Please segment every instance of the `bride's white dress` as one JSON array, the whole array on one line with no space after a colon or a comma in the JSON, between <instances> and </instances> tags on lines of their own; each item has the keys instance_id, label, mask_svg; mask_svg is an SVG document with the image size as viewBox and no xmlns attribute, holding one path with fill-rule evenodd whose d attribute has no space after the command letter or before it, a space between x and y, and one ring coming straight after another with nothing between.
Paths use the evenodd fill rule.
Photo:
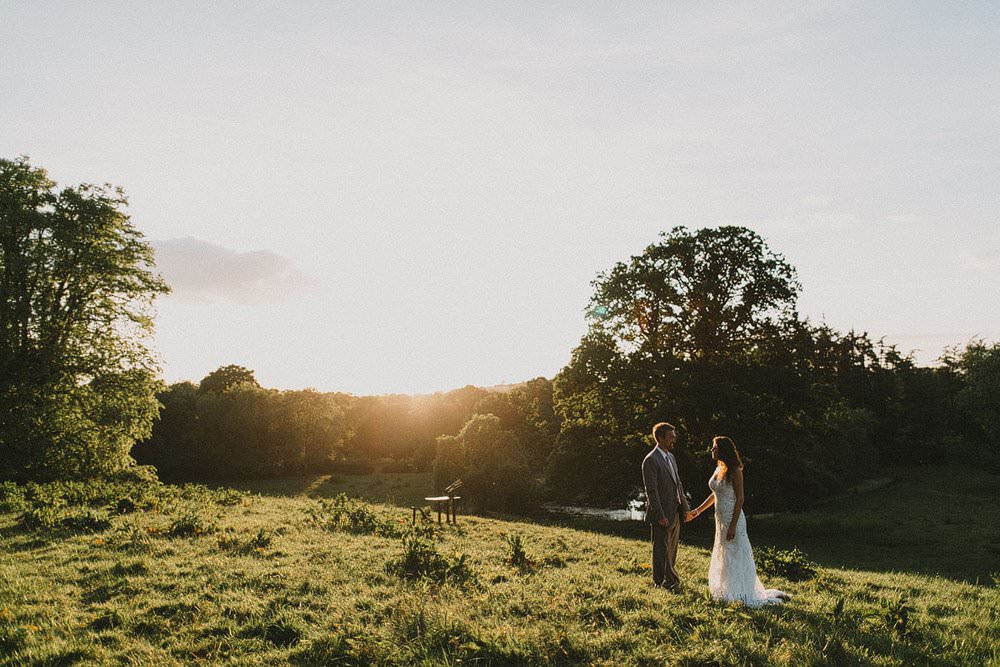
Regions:
<instances>
[{"instance_id":1,"label":"bride's white dress","mask_svg":"<svg viewBox=\"0 0 1000 667\"><path fill-rule=\"evenodd\" d=\"M739 601L750 607L757 607L769 604L780 604L790 596L777 589L765 589L757 575L752 549L747 533L745 517L741 509L737 522L735 536L731 541L726 538L735 503L735 494L731 484L718 478L717 472L709 479L709 486L715 497L715 538L709 570L709 590L714 599L728 602Z\"/></svg>"}]
</instances>

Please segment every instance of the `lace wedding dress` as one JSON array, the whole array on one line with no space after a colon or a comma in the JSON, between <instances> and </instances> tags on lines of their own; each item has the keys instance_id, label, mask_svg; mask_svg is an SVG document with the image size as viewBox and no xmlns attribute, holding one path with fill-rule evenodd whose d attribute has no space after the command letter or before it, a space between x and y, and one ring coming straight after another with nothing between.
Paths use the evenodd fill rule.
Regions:
<instances>
[{"instance_id":1,"label":"lace wedding dress","mask_svg":"<svg viewBox=\"0 0 1000 667\"><path fill-rule=\"evenodd\" d=\"M790 597L782 591L774 589L765 589L757 575L752 549L747 533L745 517L741 509L737 522L734 540L727 540L726 536L732 516L735 503L735 493L730 483L719 479L716 472L709 481L709 486L715 496L715 538L709 570L709 590L714 599L729 602L739 601L750 607L758 607L769 604L780 604Z\"/></svg>"}]
</instances>

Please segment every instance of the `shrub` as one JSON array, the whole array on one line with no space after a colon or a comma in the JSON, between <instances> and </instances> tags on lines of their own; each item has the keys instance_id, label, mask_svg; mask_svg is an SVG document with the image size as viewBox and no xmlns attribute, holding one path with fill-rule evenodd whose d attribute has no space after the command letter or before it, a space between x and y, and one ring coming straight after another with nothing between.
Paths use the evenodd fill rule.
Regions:
<instances>
[{"instance_id":1,"label":"shrub","mask_svg":"<svg viewBox=\"0 0 1000 667\"><path fill-rule=\"evenodd\" d=\"M60 526L74 531L91 533L104 531L111 527L111 522L103 515L90 511L83 512L69 515L62 518L60 522Z\"/></svg>"},{"instance_id":2,"label":"shrub","mask_svg":"<svg viewBox=\"0 0 1000 667\"><path fill-rule=\"evenodd\" d=\"M309 521L314 525L328 530L348 532L354 534L368 534L386 537L396 537L402 534L401 526L382 515L367 504L352 500L342 493L332 499L320 501L320 508L309 510Z\"/></svg>"},{"instance_id":3,"label":"shrub","mask_svg":"<svg viewBox=\"0 0 1000 667\"><path fill-rule=\"evenodd\" d=\"M464 553L450 560L438 553L432 540L414 532L403 537L403 552L400 557L389 562L386 567L387 572L408 580L427 579L439 584L448 583L462 584L472 581L474 576Z\"/></svg>"},{"instance_id":4,"label":"shrub","mask_svg":"<svg viewBox=\"0 0 1000 667\"><path fill-rule=\"evenodd\" d=\"M8 481L4 482L0 482L0 512L23 512L27 507L25 497L24 488L13 482Z\"/></svg>"},{"instance_id":5,"label":"shrub","mask_svg":"<svg viewBox=\"0 0 1000 667\"><path fill-rule=\"evenodd\" d=\"M38 507L33 507L25 511L21 516L19 520L20 526L25 529L50 529L55 527L58 523L61 517L60 511L57 508L49 506L42 506Z\"/></svg>"},{"instance_id":6,"label":"shrub","mask_svg":"<svg viewBox=\"0 0 1000 667\"><path fill-rule=\"evenodd\" d=\"M758 572L765 575L782 577L794 581L810 579L816 575L817 564L808 559L804 553L795 547L791 551L765 547L754 547L754 556Z\"/></svg>"},{"instance_id":7,"label":"shrub","mask_svg":"<svg viewBox=\"0 0 1000 667\"><path fill-rule=\"evenodd\" d=\"M212 533L217 530L217 526L212 522L204 520L195 513L189 512L173 522L167 530L167 534L172 537L194 537Z\"/></svg>"}]
</instances>

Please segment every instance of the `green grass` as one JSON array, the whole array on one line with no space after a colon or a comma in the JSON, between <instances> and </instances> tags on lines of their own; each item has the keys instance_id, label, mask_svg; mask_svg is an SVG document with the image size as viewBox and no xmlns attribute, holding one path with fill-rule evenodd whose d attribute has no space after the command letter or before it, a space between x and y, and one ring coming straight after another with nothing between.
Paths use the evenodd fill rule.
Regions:
<instances>
[{"instance_id":1,"label":"green grass","mask_svg":"<svg viewBox=\"0 0 1000 667\"><path fill-rule=\"evenodd\" d=\"M894 483L872 491L829 501L808 512L782 514L760 519L751 519L749 527L752 542L787 548L798 547L823 565L867 570L902 571L935 575L971 582L989 582L991 574L1000 571L1000 477L968 468L942 466L897 468L884 472Z\"/></svg>"},{"instance_id":2,"label":"green grass","mask_svg":"<svg viewBox=\"0 0 1000 667\"><path fill-rule=\"evenodd\" d=\"M409 509L385 504L369 505L317 491L313 481L262 484L262 496L209 491L200 487L74 489L40 487L32 498L6 486L0 499L0 665L170 664L627 665L808 665L845 664L900 665L1000 665L996 636L1000 619L998 588L916 573L820 568L816 577L792 581L769 575L764 582L796 594L789 606L751 611L706 599L707 550L684 544L679 557L684 590L677 594L651 588L646 540L564 527L481 517L460 517L460 526L409 533ZM52 527L24 526L21 516L27 508L40 509Z\"/></svg>"},{"instance_id":3,"label":"green grass","mask_svg":"<svg viewBox=\"0 0 1000 667\"><path fill-rule=\"evenodd\" d=\"M433 473L377 473L365 475L348 475L344 474L278 478L231 485L238 488L269 496L298 496L312 498L331 498L343 493L351 497L371 502L407 507L425 505L423 498L433 494Z\"/></svg>"}]
</instances>

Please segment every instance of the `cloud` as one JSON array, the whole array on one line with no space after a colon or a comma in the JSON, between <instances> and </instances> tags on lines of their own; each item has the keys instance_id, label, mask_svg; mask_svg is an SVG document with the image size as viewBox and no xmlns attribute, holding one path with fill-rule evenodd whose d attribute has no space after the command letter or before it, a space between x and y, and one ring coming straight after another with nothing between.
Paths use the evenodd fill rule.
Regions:
<instances>
[{"instance_id":1,"label":"cloud","mask_svg":"<svg viewBox=\"0 0 1000 667\"><path fill-rule=\"evenodd\" d=\"M224 300L242 304L274 303L315 289L318 285L314 279L297 270L289 259L269 250L238 252L210 242L191 237L151 241L156 253L156 266L173 290L172 296L184 301L199 302Z\"/></svg>"}]
</instances>

